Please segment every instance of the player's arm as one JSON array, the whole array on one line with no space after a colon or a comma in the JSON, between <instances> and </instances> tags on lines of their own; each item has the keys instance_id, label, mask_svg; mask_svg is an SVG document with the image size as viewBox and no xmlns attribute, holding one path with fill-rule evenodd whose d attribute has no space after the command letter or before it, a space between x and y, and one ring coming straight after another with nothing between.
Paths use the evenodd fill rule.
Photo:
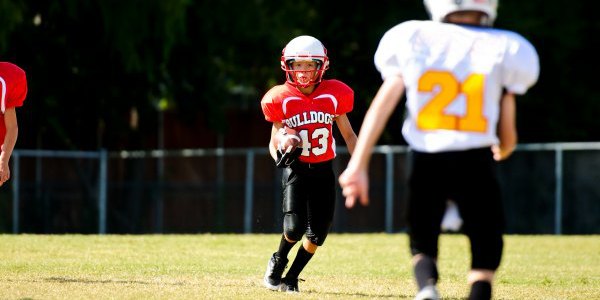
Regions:
<instances>
[{"instance_id":1,"label":"player's arm","mask_svg":"<svg viewBox=\"0 0 600 300\"><path fill-rule=\"evenodd\" d=\"M498 161L503 160L509 157L515 149L517 144L516 115L516 110L515 95L511 93L507 92L502 97L500 104L500 112L497 132L498 130L499 145L493 147L494 159Z\"/></svg>"},{"instance_id":2,"label":"player's arm","mask_svg":"<svg viewBox=\"0 0 600 300\"><path fill-rule=\"evenodd\" d=\"M350 153L352 154L356 145L357 137L346 114L342 114L336 118L336 123L345 142Z\"/></svg>"},{"instance_id":3,"label":"player's arm","mask_svg":"<svg viewBox=\"0 0 600 300\"><path fill-rule=\"evenodd\" d=\"M0 186L10 179L10 175L9 160L12 154L15 145L17 140L18 132L18 125L17 120L16 111L14 107L10 108L7 108L4 114L4 120L6 128L6 135L3 143L1 147L0 162Z\"/></svg>"},{"instance_id":4,"label":"player's arm","mask_svg":"<svg viewBox=\"0 0 600 300\"><path fill-rule=\"evenodd\" d=\"M401 76L391 76L384 81L372 102L366 114L360 130L354 151L346 170L340 176L339 181L343 189L343 193L346 198L346 207L350 208L353 206L358 197L363 205L367 205L369 201L368 194L368 180L367 171L373 148L380 136L390 116L399 102L404 91L404 82Z\"/></svg>"},{"instance_id":5,"label":"player's arm","mask_svg":"<svg viewBox=\"0 0 600 300\"><path fill-rule=\"evenodd\" d=\"M273 122L270 141L269 144L269 150L270 154L275 161L277 161L277 151L281 133L280 129L284 128L283 127L283 123L277 122Z\"/></svg>"},{"instance_id":6,"label":"player's arm","mask_svg":"<svg viewBox=\"0 0 600 300\"><path fill-rule=\"evenodd\" d=\"M507 51L502 62L503 70L501 80L506 92L502 97L500 104L500 112L497 130L499 141L499 145L493 147L494 159L499 160L507 159L515 149L517 143L516 120L516 110L515 95L523 95L532 86L537 82L539 75L539 58L535 49L526 39L519 35L513 33L508 35L509 41Z\"/></svg>"}]
</instances>

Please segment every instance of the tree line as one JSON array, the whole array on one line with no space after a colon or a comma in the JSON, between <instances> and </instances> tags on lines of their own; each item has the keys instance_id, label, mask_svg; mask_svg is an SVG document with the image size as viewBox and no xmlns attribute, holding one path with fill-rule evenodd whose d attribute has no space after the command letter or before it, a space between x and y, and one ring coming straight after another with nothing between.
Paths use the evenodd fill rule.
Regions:
<instances>
[{"instance_id":1,"label":"tree line","mask_svg":"<svg viewBox=\"0 0 600 300\"><path fill-rule=\"evenodd\" d=\"M282 48L294 36L306 34L319 38L328 49L332 67L325 77L341 79L355 89L355 109L350 118L357 132L367 108L382 81L373 64L373 55L383 32L404 20L428 18L421 1L397 0L360 1L351 5L344 1L204 0L146 0L54 0L48 1L0 0L0 60L15 62L28 73L29 93L24 107L18 110L20 133L17 148L65 149L85 150L103 148L114 150L131 147L150 147L146 140L155 139L159 112L167 112L192 129L226 135L233 130L226 112L243 109L260 115L259 102L263 93L285 79L278 63ZM516 31L530 40L539 51L541 66L540 80L526 96L518 97L517 118L520 142L600 141L600 94L595 85L594 60L598 50L590 42L600 28L600 19L593 16L586 1L571 1L566 5L559 1L504 1L500 2L496 27ZM379 143L403 144L399 128L403 110L399 108ZM135 135L141 142L135 144L121 143ZM203 122L195 122L201 115Z\"/></svg>"}]
</instances>

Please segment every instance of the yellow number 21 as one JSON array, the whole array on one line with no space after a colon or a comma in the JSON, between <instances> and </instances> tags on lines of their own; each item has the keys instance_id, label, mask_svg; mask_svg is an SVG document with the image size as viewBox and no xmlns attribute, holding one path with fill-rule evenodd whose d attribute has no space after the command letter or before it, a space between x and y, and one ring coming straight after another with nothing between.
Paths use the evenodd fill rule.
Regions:
<instances>
[{"instance_id":1,"label":"yellow number 21","mask_svg":"<svg viewBox=\"0 0 600 300\"><path fill-rule=\"evenodd\" d=\"M439 86L438 93L426 104L422 108L419 112L417 119L417 124L420 129L425 130L432 130L441 129L478 132L485 132L487 128L487 120L483 114L483 92L485 75L479 74L472 74L467 77L464 82L458 81L453 74L447 71L428 71L423 74L419 80L418 87L418 92L433 92L435 88ZM465 115L455 115L446 113L445 108L453 102L460 94L464 94L466 99L466 111Z\"/></svg>"}]
</instances>

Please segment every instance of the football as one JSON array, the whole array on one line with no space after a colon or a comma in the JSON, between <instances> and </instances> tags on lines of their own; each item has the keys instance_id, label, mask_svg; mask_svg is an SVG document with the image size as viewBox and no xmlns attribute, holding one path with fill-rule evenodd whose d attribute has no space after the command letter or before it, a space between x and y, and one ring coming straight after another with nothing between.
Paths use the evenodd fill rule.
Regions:
<instances>
[{"instance_id":1,"label":"football","mask_svg":"<svg viewBox=\"0 0 600 300\"><path fill-rule=\"evenodd\" d=\"M282 152L290 152L294 151L297 147L301 147L301 139L297 133L297 131L293 129L286 126L286 127L283 128L282 133L283 133L279 138L279 150Z\"/></svg>"}]
</instances>

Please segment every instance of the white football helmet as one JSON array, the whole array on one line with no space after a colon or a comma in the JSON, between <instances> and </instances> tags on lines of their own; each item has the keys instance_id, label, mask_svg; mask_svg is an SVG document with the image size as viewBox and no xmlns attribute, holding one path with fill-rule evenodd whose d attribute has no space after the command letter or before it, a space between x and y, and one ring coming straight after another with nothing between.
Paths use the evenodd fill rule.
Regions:
<instances>
[{"instance_id":1,"label":"white football helmet","mask_svg":"<svg viewBox=\"0 0 600 300\"><path fill-rule=\"evenodd\" d=\"M485 13L487 16L487 20L484 20L482 25L491 26L495 20L497 14L498 0L424 0L424 4L430 15L432 20L442 22L446 17L446 16L454 12L463 11L479 11Z\"/></svg>"},{"instance_id":2,"label":"white football helmet","mask_svg":"<svg viewBox=\"0 0 600 300\"><path fill-rule=\"evenodd\" d=\"M327 50L319 40L311 36L299 36L291 40L282 51L281 63L281 67L286 73L286 78L289 83L295 86L305 87L320 83L324 73L329 67L329 61L327 55ZM317 72L311 81L306 84L301 84L296 81L295 71L291 68L294 61L313 61L317 62Z\"/></svg>"}]
</instances>

